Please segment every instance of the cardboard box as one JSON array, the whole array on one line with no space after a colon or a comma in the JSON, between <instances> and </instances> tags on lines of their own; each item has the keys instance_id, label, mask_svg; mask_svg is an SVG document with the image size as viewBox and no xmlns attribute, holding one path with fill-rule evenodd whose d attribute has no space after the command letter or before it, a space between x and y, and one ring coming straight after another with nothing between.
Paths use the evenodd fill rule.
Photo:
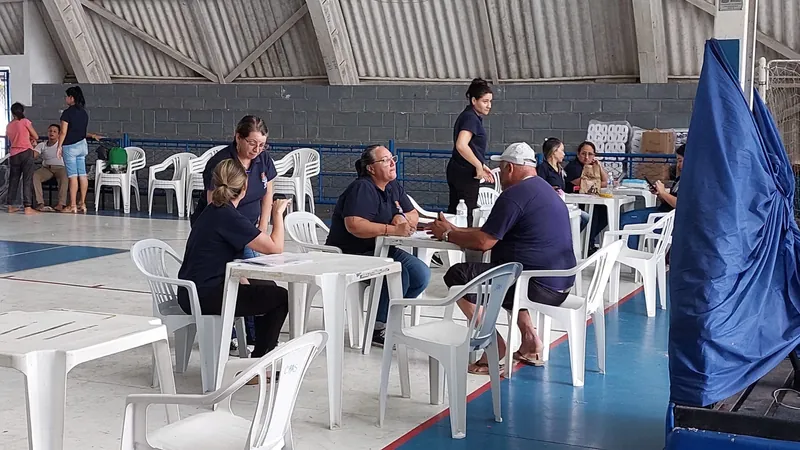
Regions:
<instances>
[{"instance_id":1,"label":"cardboard box","mask_svg":"<svg viewBox=\"0 0 800 450\"><path fill-rule=\"evenodd\" d=\"M673 154L675 151L675 141L676 137L673 130L661 130L656 129L645 131L642 135L642 140L640 149L641 153L652 154Z\"/></svg>"}]
</instances>

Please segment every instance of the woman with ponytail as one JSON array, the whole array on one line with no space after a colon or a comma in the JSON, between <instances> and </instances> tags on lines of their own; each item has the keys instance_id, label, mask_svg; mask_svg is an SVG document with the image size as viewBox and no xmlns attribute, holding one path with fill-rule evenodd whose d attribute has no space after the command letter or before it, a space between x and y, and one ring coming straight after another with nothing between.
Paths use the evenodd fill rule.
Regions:
<instances>
[{"instance_id":1,"label":"woman with ponytail","mask_svg":"<svg viewBox=\"0 0 800 450\"><path fill-rule=\"evenodd\" d=\"M488 82L480 78L475 78L465 93L469 103L455 121L453 136L454 145L451 158L447 166L446 174L449 190L449 200L448 213L455 214L460 200L464 200L468 208L468 223L472 223L472 212L477 206L478 195L481 179L492 184L495 180L486 162L487 136L483 123L483 118L491 111L493 94Z\"/></svg>"},{"instance_id":2,"label":"woman with ponytail","mask_svg":"<svg viewBox=\"0 0 800 450\"><path fill-rule=\"evenodd\" d=\"M243 215L237 208L247 193L248 175L243 165L236 159L228 158L215 166L212 176L212 188L208 194L208 204L194 222L187 243L183 262L178 274L178 278L195 282L202 314L220 315L222 306L226 264L240 257L246 248L264 254L275 254L284 252L284 233L283 214L288 204L288 200L277 200L271 205L272 229L270 235L262 231L248 218ZM288 291L271 281L249 280L247 284L239 285L235 316L255 316L255 347L250 357L259 358L276 347L281 329L288 313ZM184 287L178 290L178 301L184 311L191 314L188 292Z\"/></svg>"},{"instance_id":3,"label":"woman with ponytail","mask_svg":"<svg viewBox=\"0 0 800 450\"><path fill-rule=\"evenodd\" d=\"M396 158L385 146L373 145L365 149L354 165L358 176L345 190L338 199L333 212L330 232L326 244L340 248L345 254L374 255L376 236L410 236L415 231L419 217L403 188L396 180ZM424 291L430 278L430 268L415 256L392 246L387 255L402 265L403 298L415 298ZM377 346L383 347L385 332L385 325L388 315L389 298L387 284L383 284L372 343Z\"/></svg>"}]
</instances>

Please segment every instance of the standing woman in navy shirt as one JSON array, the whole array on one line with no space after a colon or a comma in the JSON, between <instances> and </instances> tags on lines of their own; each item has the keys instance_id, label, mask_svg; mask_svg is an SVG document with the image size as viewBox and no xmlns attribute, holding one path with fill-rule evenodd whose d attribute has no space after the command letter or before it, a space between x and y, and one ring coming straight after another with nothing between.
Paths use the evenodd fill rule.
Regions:
<instances>
[{"instance_id":1,"label":"standing woman in navy shirt","mask_svg":"<svg viewBox=\"0 0 800 450\"><path fill-rule=\"evenodd\" d=\"M260 230L266 232L269 222L273 199L273 179L278 175L268 151L268 130L263 120L257 116L248 115L243 117L237 125L234 142L209 159L203 173L204 186L206 191L206 196L201 196L190 222L194 223L210 201L211 193L214 188L212 181L213 171L220 162L230 159L238 160L246 170L248 179L247 191L237 208L239 212ZM254 253L249 249L245 251L244 257L255 257Z\"/></svg>"},{"instance_id":2,"label":"standing woman in navy shirt","mask_svg":"<svg viewBox=\"0 0 800 450\"><path fill-rule=\"evenodd\" d=\"M469 103L456 120L453 133L454 146L451 158L448 164L446 174L449 190L449 198L448 213L455 214L460 200L464 200L468 208L468 223L472 223L471 213L477 206L479 187L481 179L493 184L494 179L490 169L486 164L487 135L483 123L483 117L489 114L492 106L493 93L487 82L479 77L472 81L466 93Z\"/></svg>"},{"instance_id":3,"label":"standing woman in navy shirt","mask_svg":"<svg viewBox=\"0 0 800 450\"><path fill-rule=\"evenodd\" d=\"M355 165L358 176L345 190L338 199L333 212L331 227L326 244L338 247L344 254L374 255L377 236L409 236L414 233L419 217L417 212L411 204L401 184L396 181L396 157L384 146L374 145L365 149ZM430 268L416 257L398 248L391 247L387 256L402 264L402 286L404 298L415 298L425 290L430 278ZM385 282L381 293L372 343L377 346L383 347L389 300L388 288Z\"/></svg>"},{"instance_id":4,"label":"standing woman in navy shirt","mask_svg":"<svg viewBox=\"0 0 800 450\"><path fill-rule=\"evenodd\" d=\"M226 159L216 166L212 174L213 189L209 193L209 203L196 218L187 242L184 259L178 274L179 279L192 281L196 287L202 314L221 315L225 280L226 264L241 256L245 248L266 254L276 254L284 252L284 232L283 215L289 201L277 200L271 210L273 227L270 236L260 230L240 210L242 200L248 196L248 174L238 159ZM255 316L255 348L250 357L256 358L261 357L277 346L279 334L288 313L288 291L271 281L250 280L239 286L235 313L236 317ZM178 288L178 302L185 312L192 313L187 288Z\"/></svg>"},{"instance_id":5,"label":"standing woman in navy shirt","mask_svg":"<svg viewBox=\"0 0 800 450\"><path fill-rule=\"evenodd\" d=\"M86 139L89 116L85 108L85 99L80 86L71 86L66 91L66 101L68 108L63 111L60 120L61 129L58 141L57 156L63 159L69 183L69 204L60 211L64 213L88 212L85 203L88 187L88 179L86 169L85 159L88 153L88 145ZM80 186L80 198L78 201L78 190Z\"/></svg>"}]
</instances>

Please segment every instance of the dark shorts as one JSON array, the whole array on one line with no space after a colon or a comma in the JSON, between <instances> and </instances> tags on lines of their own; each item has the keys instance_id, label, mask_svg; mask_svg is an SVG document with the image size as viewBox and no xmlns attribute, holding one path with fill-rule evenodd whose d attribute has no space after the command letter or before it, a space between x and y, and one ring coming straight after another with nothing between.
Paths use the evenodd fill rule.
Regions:
<instances>
[{"instance_id":1,"label":"dark shorts","mask_svg":"<svg viewBox=\"0 0 800 450\"><path fill-rule=\"evenodd\" d=\"M454 265L449 269L444 276L444 281L447 287L466 284L479 276L484 272L499 265L499 263L469 262ZM568 296L568 292L562 293L545 286L533 279L529 282L528 289L528 295L530 300L535 302L553 306L558 306L562 304ZM509 310L513 307L515 285L511 285L505 297L503 304L503 308ZM464 297L472 303L476 302L476 294L468 294Z\"/></svg>"}]
</instances>

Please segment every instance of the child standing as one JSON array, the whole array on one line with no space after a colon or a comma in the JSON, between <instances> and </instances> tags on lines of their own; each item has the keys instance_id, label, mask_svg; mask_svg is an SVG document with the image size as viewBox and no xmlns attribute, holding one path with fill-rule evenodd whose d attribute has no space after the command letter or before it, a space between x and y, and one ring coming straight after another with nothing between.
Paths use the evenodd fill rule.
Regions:
<instances>
[{"instance_id":1,"label":"child standing","mask_svg":"<svg viewBox=\"0 0 800 450\"><path fill-rule=\"evenodd\" d=\"M10 142L10 156L9 160L10 172L9 180L8 213L18 212L18 208L13 205L18 193L20 178L22 179L23 189L22 193L24 210L25 215L38 213L33 207L33 182L35 151L33 149L39 137L31 123L24 115L24 106L20 103L15 103L10 107L13 119L7 126L6 135Z\"/></svg>"}]
</instances>

